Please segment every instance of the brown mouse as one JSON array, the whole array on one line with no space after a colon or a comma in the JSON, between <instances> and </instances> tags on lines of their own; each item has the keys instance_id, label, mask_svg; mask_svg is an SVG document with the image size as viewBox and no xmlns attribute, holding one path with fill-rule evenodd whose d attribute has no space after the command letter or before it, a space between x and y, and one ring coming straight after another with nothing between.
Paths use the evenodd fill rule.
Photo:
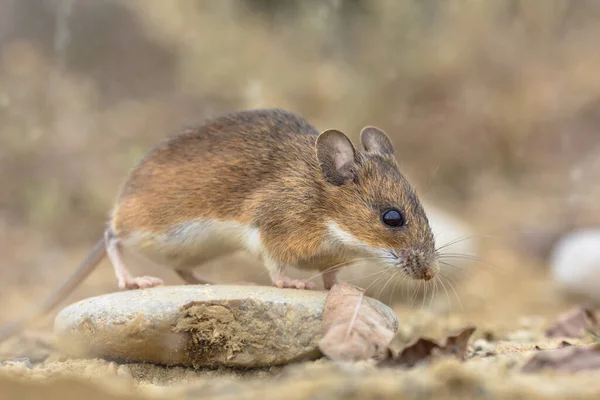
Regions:
<instances>
[{"instance_id":1,"label":"brown mouse","mask_svg":"<svg viewBox=\"0 0 600 400\"><path fill-rule=\"evenodd\" d=\"M263 261L274 285L281 288L311 289L313 282L289 279L284 272L290 267L322 271L325 289L335 285L337 269L357 259L368 259L386 266L409 278L428 280L436 275L438 267L433 235L426 215L415 191L399 170L392 145L385 133L374 127L365 127L360 134L364 151L357 150L345 133L331 129L320 133L302 117L279 108L238 112L218 117L169 138L150 151L133 170L125 182L110 216L104 236L79 268L59 290L44 303L41 313L47 312L68 295L107 254L112 263L120 290L146 288L162 284L160 279L153 277L133 277L123 261L123 249L130 249L152 261L174 270L188 283L209 283L193 275L193 269L211 260L238 250L245 250ZM0 340L23 325L23 321L0 332Z\"/></svg>"}]
</instances>

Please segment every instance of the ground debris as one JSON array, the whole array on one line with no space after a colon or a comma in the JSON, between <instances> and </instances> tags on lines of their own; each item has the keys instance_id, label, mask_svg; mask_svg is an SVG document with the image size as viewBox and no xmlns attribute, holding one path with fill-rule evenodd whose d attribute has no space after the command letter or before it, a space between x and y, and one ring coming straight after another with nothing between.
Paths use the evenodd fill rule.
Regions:
<instances>
[{"instance_id":1,"label":"ground debris","mask_svg":"<svg viewBox=\"0 0 600 400\"><path fill-rule=\"evenodd\" d=\"M378 362L378 366L387 367L395 367L399 366L406 367L411 367L419 363L432 357L441 356L452 356L462 360L466 359L468 347L468 341L477 328L471 326L463 329L455 335L448 336L444 344L441 345L434 341L426 338L419 338L412 344L407 346L403 350L396 354L392 350L388 348L385 356Z\"/></svg>"},{"instance_id":2,"label":"ground debris","mask_svg":"<svg viewBox=\"0 0 600 400\"><path fill-rule=\"evenodd\" d=\"M600 369L600 343L595 345L583 347L569 346L559 348L552 350L543 351L533 356L522 368L522 372L536 372L545 369L549 369L560 372L576 372L584 370Z\"/></svg>"},{"instance_id":3,"label":"ground debris","mask_svg":"<svg viewBox=\"0 0 600 400\"><path fill-rule=\"evenodd\" d=\"M554 326L553 326L546 331L546 337L566 337L579 338L583 336L585 331L598 332L599 329L598 318L594 310L584 307L576 307L568 311L559 315Z\"/></svg>"}]
</instances>

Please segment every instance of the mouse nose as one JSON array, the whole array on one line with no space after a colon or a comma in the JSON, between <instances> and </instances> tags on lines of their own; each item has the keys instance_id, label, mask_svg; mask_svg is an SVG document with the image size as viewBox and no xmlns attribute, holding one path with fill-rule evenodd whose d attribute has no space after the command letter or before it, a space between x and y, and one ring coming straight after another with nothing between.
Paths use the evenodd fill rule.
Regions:
<instances>
[{"instance_id":1,"label":"mouse nose","mask_svg":"<svg viewBox=\"0 0 600 400\"><path fill-rule=\"evenodd\" d=\"M434 273L432 271L428 270L423 273L423 280L427 281L431 280L434 276Z\"/></svg>"}]
</instances>

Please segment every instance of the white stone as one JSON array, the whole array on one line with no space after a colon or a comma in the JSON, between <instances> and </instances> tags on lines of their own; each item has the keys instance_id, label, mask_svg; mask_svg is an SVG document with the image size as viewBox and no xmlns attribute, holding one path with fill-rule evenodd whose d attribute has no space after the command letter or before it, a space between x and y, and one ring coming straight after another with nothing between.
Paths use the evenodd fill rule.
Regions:
<instances>
[{"instance_id":1,"label":"white stone","mask_svg":"<svg viewBox=\"0 0 600 400\"><path fill-rule=\"evenodd\" d=\"M563 237L555 246L550 255L550 261L551 273L554 280L567 290L582 296L599 301L600 301L600 230L581 230L569 234Z\"/></svg>"}]
</instances>

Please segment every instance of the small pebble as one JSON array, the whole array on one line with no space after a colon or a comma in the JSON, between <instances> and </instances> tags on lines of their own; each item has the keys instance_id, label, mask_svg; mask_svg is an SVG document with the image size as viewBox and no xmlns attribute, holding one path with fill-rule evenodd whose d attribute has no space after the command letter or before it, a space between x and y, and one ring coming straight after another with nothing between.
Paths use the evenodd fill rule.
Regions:
<instances>
[{"instance_id":1,"label":"small pebble","mask_svg":"<svg viewBox=\"0 0 600 400\"><path fill-rule=\"evenodd\" d=\"M12 360L6 361L2 363L4 365L8 365L21 368L32 369L33 365L28 357L20 357Z\"/></svg>"},{"instance_id":2,"label":"small pebble","mask_svg":"<svg viewBox=\"0 0 600 400\"><path fill-rule=\"evenodd\" d=\"M567 290L600 303L600 290L598 290L600 282L600 229L594 230L584 230L571 233L565 236L555 245L550 257L551 273L554 280Z\"/></svg>"},{"instance_id":3,"label":"small pebble","mask_svg":"<svg viewBox=\"0 0 600 400\"><path fill-rule=\"evenodd\" d=\"M495 348L495 346L486 340L484 339L477 339L473 344L473 349L477 352L481 352L485 353L489 352L493 352Z\"/></svg>"},{"instance_id":4,"label":"small pebble","mask_svg":"<svg viewBox=\"0 0 600 400\"><path fill-rule=\"evenodd\" d=\"M519 331L510 332L507 336L508 340L515 342L523 343L527 343L531 342L535 339L535 335L530 331L524 330L517 330Z\"/></svg>"}]
</instances>

